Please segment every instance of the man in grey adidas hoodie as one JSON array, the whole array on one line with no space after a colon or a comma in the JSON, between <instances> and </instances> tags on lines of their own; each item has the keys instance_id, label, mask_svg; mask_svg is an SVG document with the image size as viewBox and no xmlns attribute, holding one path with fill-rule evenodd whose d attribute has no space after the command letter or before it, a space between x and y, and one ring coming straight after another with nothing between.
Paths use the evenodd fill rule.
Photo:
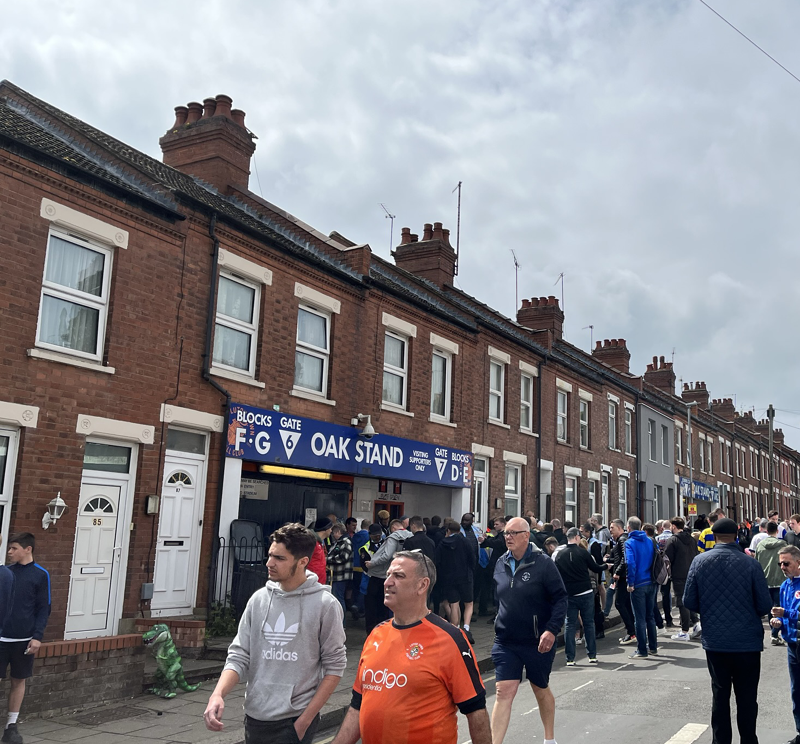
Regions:
<instances>
[{"instance_id":1,"label":"man in grey adidas hoodie","mask_svg":"<svg viewBox=\"0 0 800 744\"><path fill-rule=\"evenodd\" d=\"M267 565L270 581L250 598L242 617L237 634L229 648L226 664L204 714L205 725L214 732L223 729L224 698L242 680L246 681L245 706L245 744L281 744L285 742L311 742L319 723L319 712L341 679L346 663L345 637L341 605L330 592L330 587L319 584L318 577L305 569L316 546L315 534L299 523L285 525L272 534Z\"/></svg>"}]
</instances>

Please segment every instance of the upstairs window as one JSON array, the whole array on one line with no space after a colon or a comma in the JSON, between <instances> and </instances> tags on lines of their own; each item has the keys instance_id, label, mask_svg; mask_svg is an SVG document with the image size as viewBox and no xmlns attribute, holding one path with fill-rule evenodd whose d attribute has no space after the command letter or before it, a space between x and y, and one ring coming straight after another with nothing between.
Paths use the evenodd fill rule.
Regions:
<instances>
[{"instance_id":1,"label":"upstairs window","mask_svg":"<svg viewBox=\"0 0 800 744\"><path fill-rule=\"evenodd\" d=\"M295 371L294 386L303 389L322 394L326 394L330 351L330 316L310 306L300 305L298 313L297 340L295 359Z\"/></svg>"},{"instance_id":2,"label":"upstairs window","mask_svg":"<svg viewBox=\"0 0 800 744\"><path fill-rule=\"evenodd\" d=\"M493 360L490 365L489 396L489 418L494 421L503 422L504 404L504 375L505 365Z\"/></svg>"},{"instance_id":3,"label":"upstairs window","mask_svg":"<svg viewBox=\"0 0 800 744\"><path fill-rule=\"evenodd\" d=\"M529 375L521 373L520 413L520 428L525 431L531 432L533 428L532 410L533 412L533 378Z\"/></svg>"},{"instance_id":4,"label":"upstairs window","mask_svg":"<svg viewBox=\"0 0 800 744\"><path fill-rule=\"evenodd\" d=\"M590 405L589 401L581 399L579 403L580 442L580 447L587 450L590 446Z\"/></svg>"},{"instance_id":5,"label":"upstairs window","mask_svg":"<svg viewBox=\"0 0 800 744\"><path fill-rule=\"evenodd\" d=\"M450 417L451 383L452 369L452 355L434 349L432 356L431 401L431 416L449 421Z\"/></svg>"},{"instance_id":6,"label":"upstairs window","mask_svg":"<svg viewBox=\"0 0 800 744\"><path fill-rule=\"evenodd\" d=\"M626 454L633 454L632 443L633 443L632 430L632 422L633 414L631 410L626 408L625 413L625 450Z\"/></svg>"},{"instance_id":7,"label":"upstairs window","mask_svg":"<svg viewBox=\"0 0 800 744\"><path fill-rule=\"evenodd\" d=\"M563 442L568 442L568 392L561 390L557 390L557 440Z\"/></svg>"},{"instance_id":8,"label":"upstairs window","mask_svg":"<svg viewBox=\"0 0 800 744\"><path fill-rule=\"evenodd\" d=\"M52 231L49 236L41 298L37 337L37 345L101 362L108 308L112 251L71 234Z\"/></svg>"},{"instance_id":9,"label":"upstairs window","mask_svg":"<svg viewBox=\"0 0 800 744\"><path fill-rule=\"evenodd\" d=\"M676 433L675 445L676 455L676 459L677 463L682 464L683 460L682 452L683 448L683 432L681 428L676 427L675 431Z\"/></svg>"},{"instance_id":10,"label":"upstairs window","mask_svg":"<svg viewBox=\"0 0 800 744\"><path fill-rule=\"evenodd\" d=\"M662 460L662 464L669 465L669 430L667 426L663 425L661 427L661 438Z\"/></svg>"},{"instance_id":11,"label":"upstairs window","mask_svg":"<svg viewBox=\"0 0 800 744\"><path fill-rule=\"evenodd\" d=\"M383 385L382 399L384 403L406 409L408 357L408 342L406 338L395 333L385 332Z\"/></svg>"},{"instance_id":12,"label":"upstairs window","mask_svg":"<svg viewBox=\"0 0 800 744\"><path fill-rule=\"evenodd\" d=\"M656 462L657 454L656 428L656 424L654 420L648 418L648 429L649 451L649 459L654 462Z\"/></svg>"},{"instance_id":13,"label":"upstairs window","mask_svg":"<svg viewBox=\"0 0 800 744\"><path fill-rule=\"evenodd\" d=\"M212 359L215 366L229 369L253 377L255 376L258 323L258 312L260 296L260 286L232 275L222 273L219 278L213 353Z\"/></svg>"},{"instance_id":14,"label":"upstairs window","mask_svg":"<svg viewBox=\"0 0 800 744\"><path fill-rule=\"evenodd\" d=\"M613 401L609 401L608 406L608 447L613 450L617 449L617 404Z\"/></svg>"}]
</instances>

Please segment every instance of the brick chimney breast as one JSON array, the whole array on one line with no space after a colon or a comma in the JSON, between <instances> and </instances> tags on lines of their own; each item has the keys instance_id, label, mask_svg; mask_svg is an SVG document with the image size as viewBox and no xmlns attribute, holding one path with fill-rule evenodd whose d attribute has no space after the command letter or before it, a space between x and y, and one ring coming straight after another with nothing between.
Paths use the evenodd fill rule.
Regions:
<instances>
[{"instance_id":1,"label":"brick chimney breast","mask_svg":"<svg viewBox=\"0 0 800 744\"><path fill-rule=\"evenodd\" d=\"M617 370L629 374L630 353L627 347L625 339L606 339L601 342L597 340L595 348L592 352L592 356L597 360Z\"/></svg>"},{"instance_id":2,"label":"brick chimney breast","mask_svg":"<svg viewBox=\"0 0 800 744\"><path fill-rule=\"evenodd\" d=\"M564 313L560 308L557 298L552 296L540 298L523 299L521 306L517 312L517 322L524 327L536 331L550 331L555 339L560 340L563 336Z\"/></svg>"},{"instance_id":3,"label":"brick chimney breast","mask_svg":"<svg viewBox=\"0 0 800 744\"><path fill-rule=\"evenodd\" d=\"M254 137L244 126L244 111L232 109L232 99L224 94L204 99L203 104L192 102L185 107L175 107L176 123L159 141L163 154L163 163L203 180L215 187L220 193L228 194L232 187L248 190L250 161L255 149Z\"/></svg>"},{"instance_id":4,"label":"brick chimney breast","mask_svg":"<svg viewBox=\"0 0 800 744\"><path fill-rule=\"evenodd\" d=\"M673 362L666 362L664 356L658 357L654 356L652 363L648 364L644 376L644 380L655 387L671 395L675 395L675 390L676 376L673 370Z\"/></svg>"},{"instance_id":5,"label":"brick chimney breast","mask_svg":"<svg viewBox=\"0 0 800 744\"><path fill-rule=\"evenodd\" d=\"M697 402L700 409L708 410L710 397L705 382L696 382L694 383L684 383L681 395L682 399L686 402Z\"/></svg>"},{"instance_id":6,"label":"brick chimney breast","mask_svg":"<svg viewBox=\"0 0 800 744\"><path fill-rule=\"evenodd\" d=\"M422 240L407 227L402 228L400 245L395 248L392 254L398 267L442 287L453 284L455 270L456 254L449 241L449 231L444 229L441 222L424 224Z\"/></svg>"}]
</instances>

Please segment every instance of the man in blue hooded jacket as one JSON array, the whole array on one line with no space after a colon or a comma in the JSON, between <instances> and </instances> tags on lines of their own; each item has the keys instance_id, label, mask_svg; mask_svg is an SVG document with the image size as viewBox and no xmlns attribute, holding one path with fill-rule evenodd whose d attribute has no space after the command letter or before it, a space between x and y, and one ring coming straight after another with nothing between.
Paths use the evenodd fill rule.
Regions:
<instances>
[{"instance_id":1,"label":"man in blue hooded jacket","mask_svg":"<svg viewBox=\"0 0 800 744\"><path fill-rule=\"evenodd\" d=\"M772 608L771 626L775 629L780 629L787 646L788 663L793 712L797 734L788 744L800 744L800 654L798 650L798 621L800 617L800 550L795 546L787 546L780 549L778 553L779 564L786 578L780 588L780 605Z\"/></svg>"},{"instance_id":2,"label":"man in blue hooded jacket","mask_svg":"<svg viewBox=\"0 0 800 744\"><path fill-rule=\"evenodd\" d=\"M731 688L735 691L737 707L737 723L741 744L758 744L756 729L758 710L757 700L764 630L761 618L769 613L772 603L766 579L758 562L745 555L736 543L738 524L729 518L720 518L713 525L715 547L692 560L682 601L688 610L700 613L702 621L702 642L712 683L712 706L711 723L714 744L732 744L732 730L730 708Z\"/></svg>"},{"instance_id":3,"label":"man in blue hooded jacket","mask_svg":"<svg viewBox=\"0 0 800 744\"><path fill-rule=\"evenodd\" d=\"M652 566L657 548L654 541L641 529L642 523L638 517L630 517L627 523L628 537L624 545L627 568L627 589L631 596L631 602L635 620L637 650L630 655L630 659L645 658L650 654L657 654L657 635L655 617L656 585L652 578Z\"/></svg>"}]
</instances>

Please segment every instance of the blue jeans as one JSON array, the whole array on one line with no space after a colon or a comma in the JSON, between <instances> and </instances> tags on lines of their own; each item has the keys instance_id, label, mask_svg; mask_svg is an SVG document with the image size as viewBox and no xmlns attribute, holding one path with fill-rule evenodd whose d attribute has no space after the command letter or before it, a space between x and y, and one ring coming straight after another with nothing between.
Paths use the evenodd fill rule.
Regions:
<instances>
[{"instance_id":1,"label":"blue jeans","mask_svg":"<svg viewBox=\"0 0 800 744\"><path fill-rule=\"evenodd\" d=\"M800 735L800 654L798 654L798 644L789 642L787 643L788 655L788 664L793 711L796 730Z\"/></svg>"},{"instance_id":2,"label":"blue jeans","mask_svg":"<svg viewBox=\"0 0 800 744\"><path fill-rule=\"evenodd\" d=\"M333 582L331 588L332 593L339 602L343 610L344 618L346 618L347 611L345 597L346 590L351 581L346 580ZM343 618L343 624L345 624L345 620Z\"/></svg>"},{"instance_id":3,"label":"blue jeans","mask_svg":"<svg viewBox=\"0 0 800 744\"><path fill-rule=\"evenodd\" d=\"M594 592L589 593L577 596L569 596L568 601L565 634L565 655L567 661L574 661L576 652L575 632L578 628L578 616L579 612L583 624L587 655L590 659L596 657L596 639L594 619Z\"/></svg>"},{"instance_id":4,"label":"blue jeans","mask_svg":"<svg viewBox=\"0 0 800 744\"><path fill-rule=\"evenodd\" d=\"M657 651L657 646L656 624L654 614L657 584L651 583L635 588L631 596L632 607L634 615L638 650L641 655L648 655L648 650Z\"/></svg>"},{"instance_id":5,"label":"blue jeans","mask_svg":"<svg viewBox=\"0 0 800 744\"><path fill-rule=\"evenodd\" d=\"M606 595L605 606L603 610L604 615L608 616L614 604L615 588L611 588L611 583L609 582L606 588Z\"/></svg>"}]
</instances>

